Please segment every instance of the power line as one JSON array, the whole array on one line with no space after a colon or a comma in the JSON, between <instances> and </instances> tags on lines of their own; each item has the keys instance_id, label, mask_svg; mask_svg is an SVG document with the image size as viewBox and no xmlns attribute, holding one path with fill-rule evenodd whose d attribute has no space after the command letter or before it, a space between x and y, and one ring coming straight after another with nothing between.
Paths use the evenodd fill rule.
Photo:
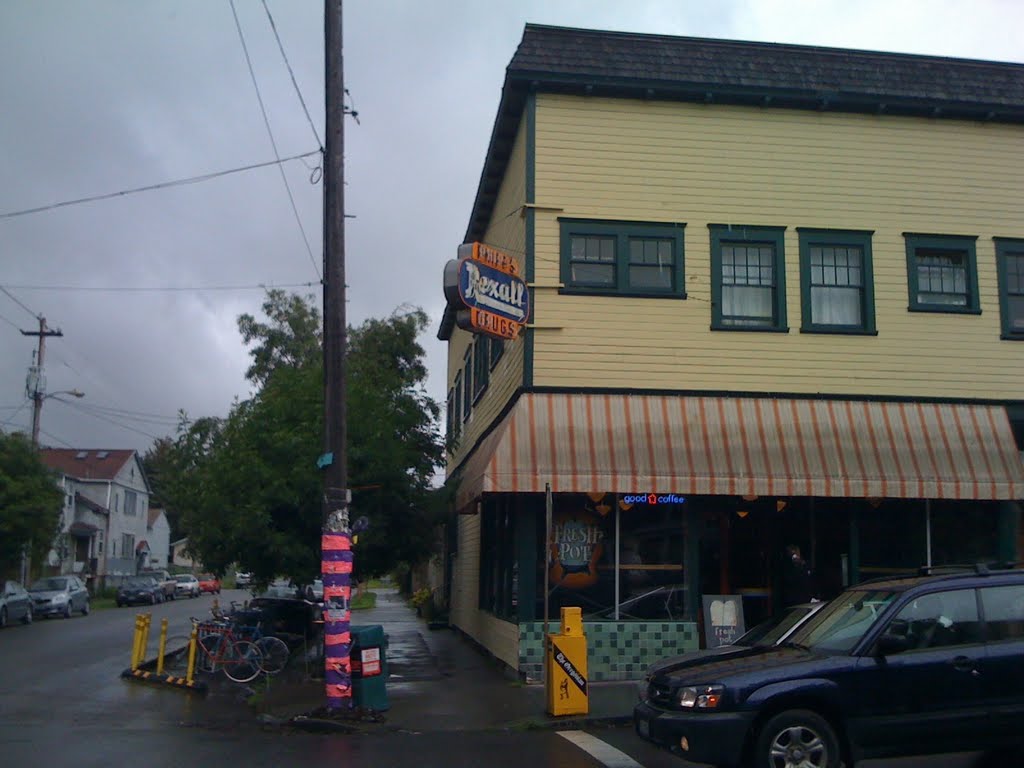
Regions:
<instances>
[{"instance_id":1,"label":"power line","mask_svg":"<svg viewBox=\"0 0 1024 768\"><path fill-rule=\"evenodd\" d=\"M232 12L246 62L256 93L263 119L275 156L279 157L278 149L275 141L261 94L235 6L234 0L229 0ZM314 257L291 190L282 166L278 165L281 177L284 183L294 216L299 228L308 254L316 275L319 279L321 275Z\"/></svg>"},{"instance_id":2,"label":"power line","mask_svg":"<svg viewBox=\"0 0 1024 768\"><path fill-rule=\"evenodd\" d=\"M322 152L324 148L305 102L301 91L297 83L296 78L287 56L280 38L272 15L266 0L262 0L263 5L275 38L299 100L311 129L316 140Z\"/></svg>"},{"instance_id":3,"label":"power line","mask_svg":"<svg viewBox=\"0 0 1024 768\"><path fill-rule=\"evenodd\" d=\"M281 288L311 287L320 285L320 282L309 281L303 283L239 285L205 286L82 286L64 285L19 285L10 287L18 290L39 291L68 291L91 292L192 292L215 291L252 290L263 290Z\"/></svg>"},{"instance_id":4,"label":"power line","mask_svg":"<svg viewBox=\"0 0 1024 768\"><path fill-rule=\"evenodd\" d=\"M14 421L21 412L28 405L32 402L30 399L26 399L16 411L9 417L4 421L0 423L0 425L9 425L14 423Z\"/></svg>"},{"instance_id":5,"label":"power line","mask_svg":"<svg viewBox=\"0 0 1024 768\"><path fill-rule=\"evenodd\" d=\"M62 400L55 398L59 401L80 412L91 417L114 425L150 438L154 440L159 440L159 437L144 431L127 425L109 417L87 411L75 402Z\"/></svg>"},{"instance_id":6,"label":"power line","mask_svg":"<svg viewBox=\"0 0 1024 768\"><path fill-rule=\"evenodd\" d=\"M68 448L74 447L69 443L58 437L46 431L47 430L40 429L40 432L50 438L50 439L62 444L63 445Z\"/></svg>"},{"instance_id":7,"label":"power line","mask_svg":"<svg viewBox=\"0 0 1024 768\"><path fill-rule=\"evenodd\" d=\"M38 314L34 312L7 290L4 286L0 286L0 291L7 295L10 299L35 318L38 318Z\"/></svg>"},{"instance_id":8,"label":"power line","mask_svg":"<svg viewBox=\"0 0 1024 768\"><path fill-rule=\"evenodd\" d=\"M18 325L6 317L0 314L0 319L7 323L16 329L20 331L22 329Z\"/></svg>"},{"instance_id":9,"label":"power line","mask_svg":"<svg viewBox=\"0 0 1024 768\"><path fill-rule=\"evenodd\" d=\"M280 168L284 163L320 154L320 149L283 158L277 157L275 160L247 165L201 175L108 193L74 199L37 207L13 211L0 214L0 220L12 218L90 202L99 201L154 190L198 183L233 174L276 165Z\"/></svg>"},{"instance_id":10,"label":"power line","mask_svg":"<svg viewBox=\"0 0 1024 768\"><path fill-rule=\"evenodd\" d=\"M101 415L112 416L144 424L149 424L162 427L177 426L179 422L179 417L120 410L88 403L77 404L83 409Z\"/></svg>"}]
</instances>

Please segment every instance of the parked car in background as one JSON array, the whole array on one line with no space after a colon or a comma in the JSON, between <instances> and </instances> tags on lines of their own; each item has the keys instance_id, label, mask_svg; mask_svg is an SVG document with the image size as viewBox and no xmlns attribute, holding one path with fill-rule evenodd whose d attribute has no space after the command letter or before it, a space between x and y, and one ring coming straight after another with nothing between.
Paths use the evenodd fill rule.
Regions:
<instances>
[{"instance_id":1,"label":"parked car in background","mask_svg":"<svg viewBox=\"0 0 1024 768\"><path fill-rule=\"evenodd\" d=\"M873 580L854 586L822 607L781 645L755 648L737 656L709 656L683 668L670 668L653 673L633 714L638 735L693 762L723 766L776 765L836 768L872 758L987 750L997 753L1022 749L1020 724L1024 711L1024 571L992 570L983 566L939 574L925 568L921 575ZM998 761L998 765L1021 765L1019 757Z\"/></svg>"},{"instance_id":2,"label":"parked car in background","mask_svg":"<svg viewBox=\"0 0 1024 768\"><path fill-rule=\"evenodd\" d=\"M0 580L0 629L15 621L20 621L26 624L31 624L33 617L32 600L28 592L19 582L11 580Z\"/></svg>"},{"instance_id":3,"label":"parked car in background","mask_svg":"<svg viewBox=\"0 0 1024 768\"><path fill-rule=\"evenodd\" d=\"M180 574L175 576L176 588L176 596L198 597L201 591L198 579L193 574Z\"/></svg>"},{"instance_id":4,"label":"parked car in background","mask_svg":"<svg viewBox=\"0 0 1024 768\"><path fill-rule=\"evenodd\" d=\"M647 680L656 674L679 670L711 657L721 658L742 656L754 649L779 645L783 643L805 622L826 604L820 601L795 605L753 627L730 644L693 651L660 660L649 667L646 676Z\"/></svg>"},{"instance_id":5,"label":"parked car in background","mask_svg":"<svg viewBox=\"0 0 1024 768\"><path fill-rule=\"evenodd\" d=\"M78 577L71 575L40 578L29 587L31 598L34 617L62 616L69 619L74 611L79 611L86 616L90 610L89 594L85 586Z\"/></svg>"},{"instance_id":6,"label":"parked car in background","mask_svg":"<svg viewBox=\"0 0 1024 768\"><path fill-rule=\"evenodd\" d=\"M306 586L304 590L304 595L306 599L312 602L323 602L323 580L319 578L314 580L311 584Z\"/></svg>"},{"instance_id":7,"label":"parked car in background","mask_svg":"<svg viewBox=\"0 0 1024 768\"><path fill-rule=\"evenodd\" d=\"M235 577L235 581L236 587L241 588L250 586L252 583L252 577L251 573L245 572L236 572Z\"/></svg>"},{"instance_id":8,"label":"parked car in background","mask_svg":"<svg viewBox=\"0 0 1024 768\"><path fill-rule=\"evenodd\" d=\"M200 592L206 592L214 594L219 594L221 591L221 584L218 578L212 574L206 573L208 574L201 574L198 578Z\"/></svg>"},{"instance_id":9,"label":"parked car in background","mask_svg":"<svg viewBox=\"0 0 1024 768\"><path fill-rule=\"evenodd\" d=\"M156 578L148 575L141 575L127 578L118 588L115 598L116 605L119 607L141 603L153 605L164 602L166 598L163 586Z\"/></svg>"},{"instance_id":10,"label":"parked car in background","mask_svg":"<svg viewBox=\"0 0 1024 768\"><path fill-rule=\"evenodd\" d=\"M177 583L167 570L154 570L152 571L145 571L137 575L152 577L157 581L161 588L165 600L175 600Z\"/></svg>"}]
</instances>

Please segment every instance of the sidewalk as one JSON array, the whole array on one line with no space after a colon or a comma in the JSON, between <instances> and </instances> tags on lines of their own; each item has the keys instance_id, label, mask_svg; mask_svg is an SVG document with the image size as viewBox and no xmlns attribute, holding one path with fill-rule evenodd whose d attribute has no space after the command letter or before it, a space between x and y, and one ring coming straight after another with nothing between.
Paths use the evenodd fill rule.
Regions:
<instances>
[{"instance_id":1,"label":"sidewalk","mask_svg":"<svg viewBox=\"0 0 1024 768\"><path fill-rule=\"evenodd\" d=\"M356 721L357 729L418 732L556 727L571 727L582 722L628 722L636 699L636 682L595 683L589 684L589 713L584 716L553 717L547 716L544 685L519 683L512 672L456 629L429 629L394 589L377 589L377 608L352 613L353 625L381 625L388 638L387 657L390 675L386 685L389 709L381 715L380 722ZM257 705L265 721L329 730L329 724L313 715L324 703L323 679L309 679L301 668L293 676L276 682Z\"/></svg>"}]
</instances>

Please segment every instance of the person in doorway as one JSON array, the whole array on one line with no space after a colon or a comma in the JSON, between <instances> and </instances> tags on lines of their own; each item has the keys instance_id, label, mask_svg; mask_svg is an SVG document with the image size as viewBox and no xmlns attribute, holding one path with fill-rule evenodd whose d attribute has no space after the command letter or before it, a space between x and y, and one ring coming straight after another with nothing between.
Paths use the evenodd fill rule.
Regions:
<instances>
[{"instance_id":1,"label":"person in doorway","mask_svg":"<svg viewBox=\"0 0 1024 768\"><path fill-rule=\"evenodd\" d=\"M807 562L802 558L799 546L791 544L786 547L781 580L782 597L781 602L783 607L812 601L816 596L813 581L813 575Z\"/></svg>"}]
</instances>

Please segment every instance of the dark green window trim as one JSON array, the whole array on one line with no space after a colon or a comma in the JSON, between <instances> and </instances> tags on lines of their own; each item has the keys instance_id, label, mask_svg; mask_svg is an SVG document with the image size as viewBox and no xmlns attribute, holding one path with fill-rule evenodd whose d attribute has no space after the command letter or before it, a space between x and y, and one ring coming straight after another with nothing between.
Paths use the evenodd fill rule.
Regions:
<instances>
[{"instance_id":1,"label":"dark green window trim","mask_svg":"<svg viewBox=\"0 0 1024 768\"><path fill-rule=\"evenodd\" d=\"M474 383L473 404L477 403L487 389L489 382L489 352L488 343L490 339L486 336L481 335L476 338L473 355L473 379Z\"/></svg>"},{"instance_id":2,"label":"dark green window trim","mask_svg":"<svg viewBox=\"0 0 1024 768\"><path fill-rule=\"evenodd\" d=\"M711 251L712 330L788 333L786 301L784 235L786 227L709 224ZM771 246L773 258L772 315L770 324L758 325L731 324L723 316L723 246L740 245L746 246L765 245Z\"/></svg>"},{"instance_id":3,"label":"dark green window trim","mask_svg":"<svg viewBox=\"0 0 1024 768\"><path fill-rule=\"evenodd\" d=\"M908 311L966 314L981 314L977 276L976 253L976 236L939 235L903 232L906 248L909 300ZM960 305L949 303L922 301L919 297L920 292L919 279L919 259L931 255L941 255L945 253L963 255L963 270L965 303ZM942 268L937 266L934 286L938 288L947 279L939 273Z\"/></svg>"},{"instance_id":4,"label":"dark green window trim","mask_svg":"<svg viewBox=\"0 0 1024 768\"><path fill-rule=\"evenodd\" d=\"M455 394L456 390L454 386L448 390L446 402L446 443L450 446L456 435L455 420Z\"/></svg>"},{"instance_id":5,"label":"dark green window trim","mask_svg":"<svg viewBox=\"0 0 1024 768\"><path fill-rule=\"evenodd\" d=\"M473 401L473 344L469 344L464 354L463 400L462 407L463 407L462 420L464 422L468 420L471 413Z\"/></svg>"},{"instance_id":6,"label":"dark green window trim","mask_svg":"<svg viewBox=\"0 0 1024 768\"><path fill-rule=\"evenodd\" d=\"M800 260L802 333L850 334L855 335L876 335L873 283L872 231L815 229L811 228L798 228L800 247ZM861 322L857 324L845 324L815 323L812 316L813 304L814 271L812 267L812 249L819 247L860 248L861 262L859 266L840 263L834 265L837 281L841 282L845 278L855 280L859 272L860 283L859 287ZM836 261L840 262L845 257L836 255ZM824 287L831 287L831 283L827 283Z\"/></svg>"},{"instance_id":7,"label":"dark green window trim","mask_svg":"<svg viewBox=\"0 0 1024 768\"><path fill-rule=\"evenodd\" d=\"M1017 270L1010 270L1010 260L1014 260L1019 270L1024 254L1024 239L994 237L997 263L1001 324L1001 339L1024 341L1024 326L1013 327L1011 312L1011 296L1015 297L1012 302L1017 306L1024 301L1024 274Z\"/></svg>"},{"instance_id":8,"label":"dark green window trim","mask_svg":"<svg viewBox=\"0 0 1024 768\"><path fill-rule=\"evenodd\" d=\"M684 224L576 219L560 218L560 250L561 260L560 281L564 287L559 290L560 294L604 295L685 299ZM643 270L644 263L631 261L631 245L642 246L652 241L668 241L671 250L672 270L671 286L664 288L630 286L631 267ZM574 239L584 238L605 243L612 260L595 263L610 266L611 284L572 281L572 244Z\"/></svg>"},{"instance_id":9,"label":"dark green window trim","mask_svg":"<svg viewBox=\"0 0 1024 768\"><path fill-rule=\"evenodd\" d=\"M457 438L461 431L461 426L463 422L462 414L463 388L463 375L461 370L455 376L453 385L454 395L453 437L453 439Z\"/></svg>"},{"instance_id":10,"label":"dark green window trim","mask_svg":"<svg viewBox=\"0 0 1024 768\"><path fill-rule=\"evenodd\" d=\"M503 355L505 346L505 341L502 339L491 338L489 343L490 355L490 369L493 370Z\"/></svg>"}]
</instances>

